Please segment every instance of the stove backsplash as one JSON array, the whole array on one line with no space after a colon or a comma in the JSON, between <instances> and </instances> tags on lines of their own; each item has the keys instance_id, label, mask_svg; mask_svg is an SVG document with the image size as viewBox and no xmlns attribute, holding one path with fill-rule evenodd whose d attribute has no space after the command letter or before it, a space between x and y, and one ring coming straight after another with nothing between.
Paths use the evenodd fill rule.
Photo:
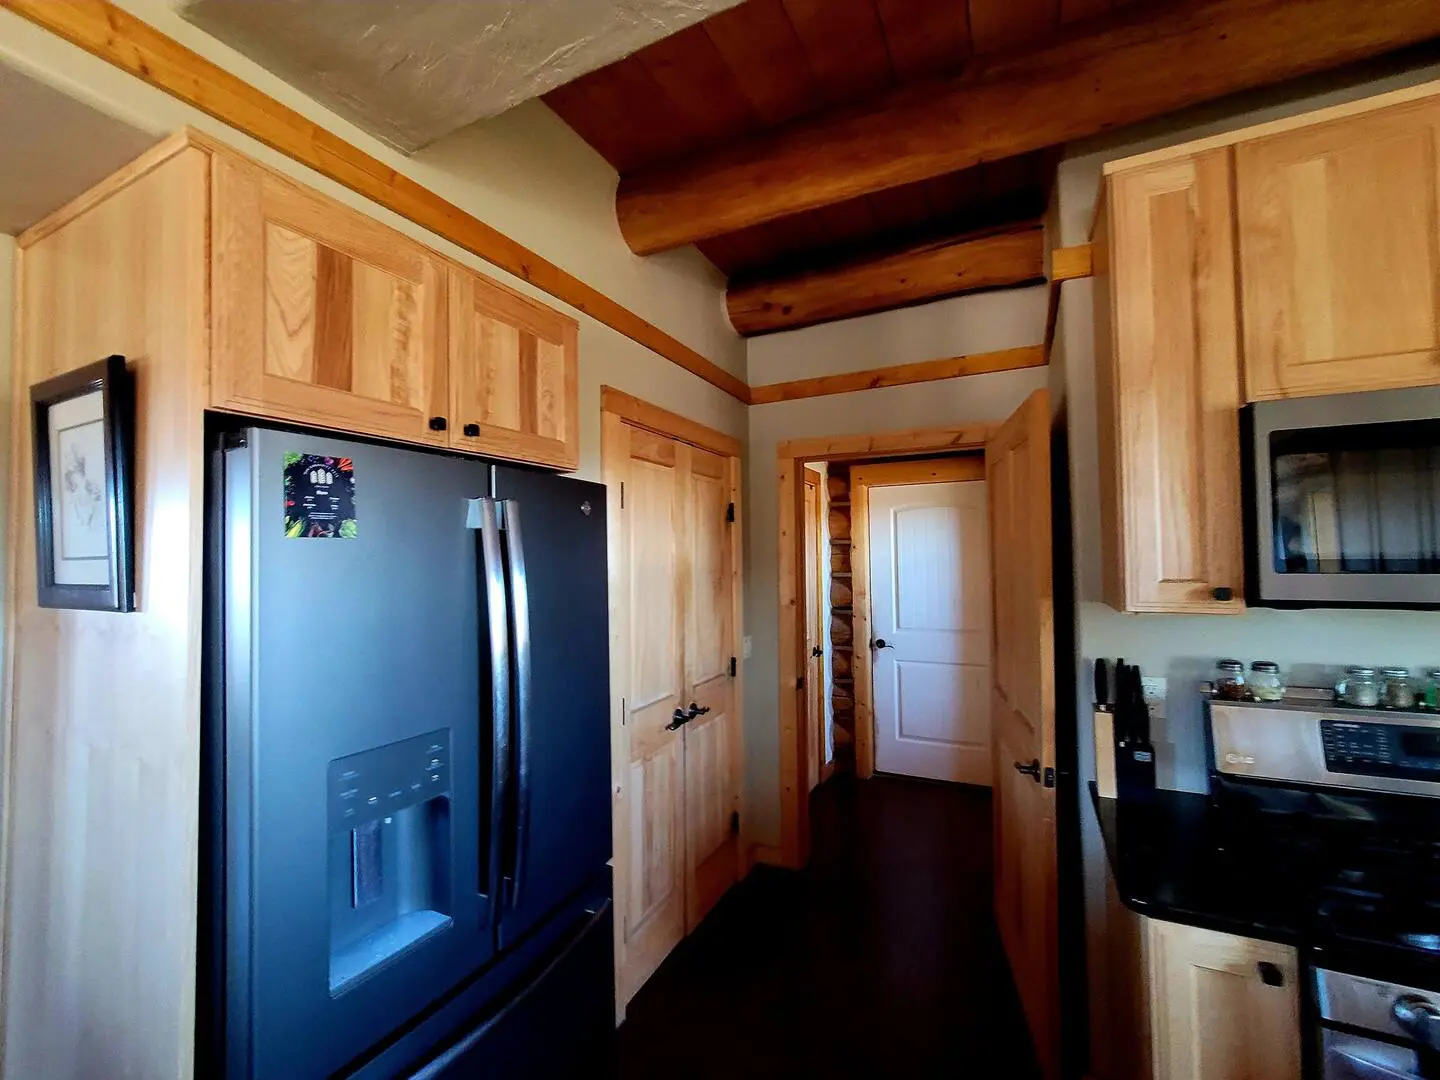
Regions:
<instances>
[{"instance_id":1,"label":"stove backsplash","mask_svg":"<svg viewBox=\"0 0 1440 1080\"><path fill-rule=\"evenodd\" d=\"M1167 679L1165 708L1154 711L1151 740L1155 746L1159 787L1204 792L1208 786L1200 683L1211 679L1216 658L1231 657L1249 662L1260 659L1279 662L1288 685L1332 685L1347 665L1406 666L1417 674L1440 665L1440 611L1254 609L1240 616L1125 615L1101 603L1089 602L1078 605L1078 661L1081 773L1087 779L1094 777L1091 704L1094 658L1122 658L1141 667L1145 675Z\"/></svg>"}]
</instances>

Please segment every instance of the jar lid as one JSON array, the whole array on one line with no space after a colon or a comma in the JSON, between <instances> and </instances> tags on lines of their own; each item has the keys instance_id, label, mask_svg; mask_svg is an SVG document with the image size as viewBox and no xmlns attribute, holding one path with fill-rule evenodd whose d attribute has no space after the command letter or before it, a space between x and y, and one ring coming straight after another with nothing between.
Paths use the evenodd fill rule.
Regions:
<instances>
[{"instance_id":1,"label":"jar lid","mask_svg":"<svg viewBox=\"0 0 1440 1080\"><path fill-rule=\"evenodd\" d=\"M1232 659L1222 659L1217 661L1216 666L1217 670L1237 671L1244 672L1244 665L1241 661Z\"/></svg>"},{"instance_id":2,"label":"jar lid","mask_svg":"<svg viewBox=\"0 0 1440 1080\"><path fill-rule=\"evenodd\" d=\"M1273 661L1261 660L1251 663L1251 671L1270 674L1279 674L1279 665Z\"/></svg>"},{"instance_id":3,"label":"jar lid","mask_svg":"<svg viewBox=\"0 0 1440 1080\"><path fill-rule=\"evenodd\" d=\"M1382 673L1386 679L1408 679L1410 674L1409 669L1394 667L1383 669Z\"/></svg>"},{"instance_id":4,"label":"jar lid","mask_svg":"<svg viewBox=\"0 0 1440 1080\"><path fill-rule=\"evenodd\" d=\"M1359 666L1352 666L1347 668L1347 673L1352 676L1361 677L1375 677L1376 671L1374 668Z\"/></svg>"}]
</instances>

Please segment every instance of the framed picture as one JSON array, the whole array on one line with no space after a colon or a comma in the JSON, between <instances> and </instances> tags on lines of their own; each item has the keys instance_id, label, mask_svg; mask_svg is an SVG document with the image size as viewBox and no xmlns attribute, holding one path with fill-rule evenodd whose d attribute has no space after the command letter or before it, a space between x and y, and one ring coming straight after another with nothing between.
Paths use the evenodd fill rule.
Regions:
<instances>
[{"instance_id":1,"label":"framed picture","mask_svg":"<svg viewBox=\"0 0 1440 1080\"><path fill-rule=\"evenodd\" d=\"M132 381L123 356L112 357L32 386L38 601L41 607L125 611L134 611L134 560L132 488L135 407Z\"/></svg>"}]
</instances>

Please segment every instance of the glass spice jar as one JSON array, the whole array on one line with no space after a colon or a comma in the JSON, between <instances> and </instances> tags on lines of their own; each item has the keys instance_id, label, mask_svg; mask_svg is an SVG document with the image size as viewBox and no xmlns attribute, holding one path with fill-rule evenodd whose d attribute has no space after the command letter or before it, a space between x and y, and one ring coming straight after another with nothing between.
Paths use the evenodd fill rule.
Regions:
<instances>
[{"instance_id":1,"label":"glass spice jar","mask_svg":"<svg viewBox=\"0 0 1440 1080\"><path fill-rule=\"evenodd\" d=\"M1237 701L1248 699L1244 666L1241 661L1232 659L1221 659L1216 662L1214 678L1214 687L1216 696L1225 700Z\"/></svg>"},{"instance_id":2,"label":"glass spice jar","mask_svg":"<svg viewBox=\"0 0 1440 1080\"><path fill-rule=\"evenodd\" d=\"M1408 669L1398 668L1387 668L1382 671L1384 683L1384 698L1383 703L1386 708L1400 710L1410 710L1415 707L1416 701L1414 690L1410 682L1410 673Z\"/></svg>"},{"instance_id":3,"label":"glass spice jar","mask_svg":"<svg viewBox=\"0 0 1440 1080\"><path fill-rule=\"evenodd\" d=\"M1364 708L1375 708L1379 703L1381 687L1374 668L1355 666L1347 669L1346 677L1339 682L1336 687L1337 697L1346 704Z\"/></svg>"},{"instance_id":4,"label":"glass spice jar","mask_svg":"<svg viewBox=\"0 0 1440 1080\"><path fill-rule=\"evenodd\" d=\"M1255 700L1261 702L1277 702L1284 699L1286 687L1281 677L1278 664L1272 661L1260 660L1251 663L1248 684L1249 694Z\"/></svg>"}]
</instances>

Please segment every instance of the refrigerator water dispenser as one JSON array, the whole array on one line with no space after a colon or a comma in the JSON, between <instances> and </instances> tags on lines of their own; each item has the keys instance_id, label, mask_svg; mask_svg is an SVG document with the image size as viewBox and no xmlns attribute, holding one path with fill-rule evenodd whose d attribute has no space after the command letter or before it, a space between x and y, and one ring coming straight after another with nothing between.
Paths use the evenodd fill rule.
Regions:
<instances>
[{"instance_id":1,"label":"refrigerator water dispenser","mask_svg":"<svg viewBox=\"0 0 1440 1080\"><path fill-rule=\"evenodd\" d=\"M448 871L450 846L450 731L444 729L331 761L328 770L330 956L329 991L334 998L376 970L452 924Z\"/></svg>"}]
</instances>

